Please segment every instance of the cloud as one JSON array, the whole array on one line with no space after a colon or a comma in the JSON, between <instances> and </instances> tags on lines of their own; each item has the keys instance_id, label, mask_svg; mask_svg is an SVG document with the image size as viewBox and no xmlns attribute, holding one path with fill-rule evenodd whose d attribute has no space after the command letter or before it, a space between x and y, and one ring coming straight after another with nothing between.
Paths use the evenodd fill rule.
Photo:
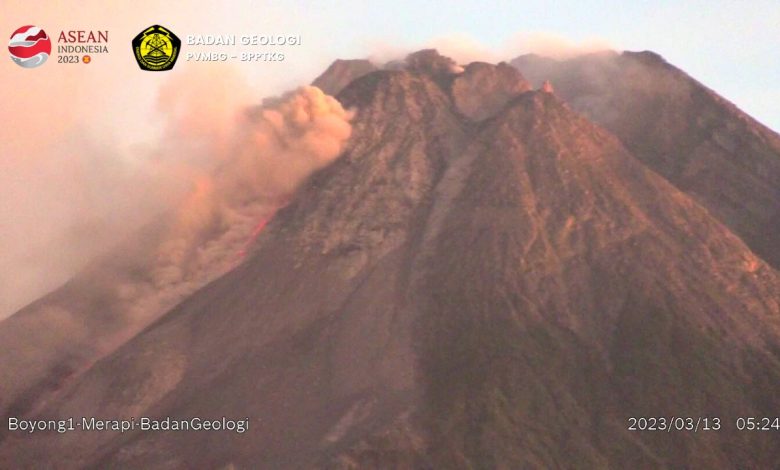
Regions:
<instances>
[{"instance_id":1,"label":"cloud","mask_svg":"<svg viewBox=\"0 0 780 470\"><path fill-rule=\"evenodd\" d=\"M127 132L147 137L148 142L125 147L109 132L95 132L94 127L79 123L78 114L89 112L89 103L80 91L63 113L64 120L54 120L50 135L37 130L30 119L21 120L20 134L32 139L26 151L19 138L0 142L1 189L0 220L6 221L0 237L0 318L16 311L25 303L58 286L97 257L134 238L139 230L164 213L168 222L154 226L160 233L133 250L133 263L118 263L105 277L117 279L125 310L142 319L165 308L234 264L254 232L310 173L334 159L350 134L349 113L317 88L306 87L254 106L259 100L240 72L228 66L192 68L187 74L173 75L155 89L157 97L149 121L127 125ZM46 108L48 99L57 100L45 94L32 96L28 108ZM20 103L0 111L4 115L26 108L22 99L14 99ZM131 265L135 274L115 272ZM105 112L108 119L119 117L115 112Z\"/></svg>"},{"instance_id":2,"label":"cloud","mask_svg":"<svg viewBox=\"0 0 780 470\"><path fill-rule=\"evenodd\" d=\"M248 239L255 235L257 226L265 223L277 208L287 200L297 188L311 173L333 161L340 153L351 133L351 113L343 109L338 101L314 87L307 86L266 101L262 106L246 111L227 145L231 153L210 173L200 175L193 183L193 190L175 210L175 221L157 250L158 258L153 269L155 282L161 287L175 283L199 282L231 266L244 248ZM197 128L201 123L190 123Z\"/></svg>"},{"instance_id":3,"label":"cloud","mask_svg":"<svg viewBox=\"0 0 780 470\"><path fill-rule=\"evenodd\" d=\"M492 62L508 61L522 54L533 53L557 59L565 59L580 55L614 48L609 42L604 39L593 37L582 40L573 40L557 34L537 31L538 32L520 32L513 35L496 47L490 46L466 34L453 34L435 37L416 49L423 48L435 48L442 54L452 58L461 65L475 61ZM405 55L396 44L394 56L401 57ZM388 55L380 44L380 52L375 55L379 57ZM407 53L416 48L406 48Z\"/></svg>"},{"instance_id":4,"label":"cloud","mask_svg":"<svg viewBox=\"0 0 780 470\"><path fill-rule=\"evenodd\" d=\"M469 35L461 34L454 34L450 35L437 37L427 43L426 47L437 49L441 54L451 58L460 64L465 64L476 61L487 62L493 63L509 59L501 55L501 51L492 49Z\"/></svg>"},{"instance_id":5,"label":"cloud","mask_svg":"<svg viewBox=\"0 0 780 470\"><path fill-rule=\"evenodd\" d=\"M604 39L592 37L577 41L572 40L559 35L547 32L521 32L512 36L503 47L504 55L508 60L522 54L531 53L557 59L566 59L576 56L599 51L614 49L612 45Z\"/></svg>"},{"instance_id":6,"label":"cloud","mask_svg":"<svg viewBox=\"0 0 780 470\"><path fill-rule=\"evenodd\" d=\"M0 116L7 125L0 127L0 219L4 227L0 241L0 319L31 300L56 287L151 217L180 203L181 198L230 158L237 158L236 168L251 164L247 149L262 147L269 133L249 130L240 111L244 105L259 101L258 90L268 91L268 77L254 78L250 85L244 77L253 76L247 69L178 63L177 72L161 80L158 74L141 73L120 54L109 54L88 73L71 73L69 67L50 67L43 73L27 73L9 61L0 92ZM380 63L405 57L409 51L432 46L459 62L508 60L525 51L563 56L599 48L603 41L570 42L547 33L519 34L499 47L490 47L464 34L441 36L417 47L406 47L402 41L374 43L371 59ZM242 171L236 187L247 186L273 192L294 187L310 165L317 165L318 154L305 151L311 161L293 159L284 172L271 156L264 174ZM329 131L340 133L339 117L319 117L318 127L297 143L302 151ZM115 37L137 33L135 21L111 31ZM278 111L271 111L258 126L269 129ZM325 138L318 148L339 148L338 139ZM236 129L255 142L238 144ZM270 74L290 80L289 74Z\"/></svg>"}]
</instances>

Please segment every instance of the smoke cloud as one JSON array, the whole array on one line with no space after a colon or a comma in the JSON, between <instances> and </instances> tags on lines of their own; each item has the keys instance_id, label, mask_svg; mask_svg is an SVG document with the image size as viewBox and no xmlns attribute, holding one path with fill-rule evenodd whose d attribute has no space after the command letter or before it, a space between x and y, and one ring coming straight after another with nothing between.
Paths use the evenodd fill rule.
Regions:
<instances>
[{"instance_id":1,"label":"smoke cloud","mask_svg":"<svg viewBox=\"0 0 780 470\"><path fill-rule=\"evenodd\" d=\"M333 161L341 152L351 133L351 113L343 109L338 101L314 87L303 87L266 101L261 106L250 108L239 106L232 112L222 108L214 110L215 114L232 123L231 130L208 126L214 114L183 111L184 104L176 100L165 103L179 119L173 119L168 136L185 136L185 146L197 154L196 165L185 167L175 158L165 171L175 168L190 187L165 217L164 221L144 247L133 249L131 264L121 263L111 274L100 273L117 281L109 288L121 306L121 313L130 325L140 326L153 319L193 292L240 262L247 247L279 207L285 204L296 189L311 173ZM185 102L200 94L196 89L194 94L184 93ZM201 141L199 147L186 140L196 137ZM107 349L115 342L114 338L105 344ZM173 144L169 140L165 146L169 151Z\"/></svg>"},{"instance_id":2,"label":"smoke cloud","mask_svg":"<svg viewBox=\"0 0 780 470\"><path fill-rule=\"evenodd\" d=\"M317 124L298 139L286 134L284 146L275 140L274 122L301 131L287 108L301 105L300 101L316 102L310 91L302 92L286 104L269 102L264 113L255 108L254 125L241 109L259 98L241 74L228 67L209 66L191 67L182 62L180 72L161 85L157 76L127 69L121 55L110 55L111 67L96 68L88 73L71 74L67 67L49 67L45 73L20 73L14 63L5 63L7 83L0 91L4 126L0 128L0 218L5 230L0 231L0 320L65 281L98 255L108 251L155 215L188 205L188 218L215 220L222 216L227 225L244 216L224 209L252 197L268 200L288 191L312 168L316 168L338 144L342 129L338 112L315 118ZM425 44L462 63L478 60L498 62L528 51L561 57L600 48L607 43L595 39L576 44L547 33L519 34L498 47L489 47L464 35L441 36ZM405 57L409 51L421 48L395 44L375 45L374 62L381 63ZM262 172L247 171L253 162L249 148L276 148L263 162ZM191 192L207 202L181 201ZM180 221L179 225L193 227L194 221ZM124 79L132 73L133 87ZM289 152L307 157L289 158Z\"/></svg>"},{"instance_id":3,"label":"smoke cloud","mask_svg":"<svg viewBox=\"0 0 780 470\"><path fill-rule=\"evenodd\" d=\"M450 57L460 64L465 64L475 61L496 63L502 61L508 61L520 55L532 53L556 59L565 59L593 52L616 49L609 42L601 38L592 37L577 41L553 33L537 31L538 32L518 32L496 46L488 45L466 34L452 34L433 38L421 46L405 45L398 43L376 42L372 46L369 58L373 63L381 63L403 59L409 52L422 48L434 48L444 55Z\"/></svg>"},{"instance_id":4,"label":"smoke cloud","mask_svg":"<svg viewBox=\"0 0 780 470\"><path fill-rule=\"evenodd\" d=\"M0 257L0 318L64 281L103 252L110 255L90 265L87 276L113 280L94 287L116 301L117 308L130 322L142 324L234 265L258 230L310 174L338 157L351 132L350 114L332 97L313 87L301 88L251 107L250 103L258 101L240 73L228 67L206 67L189 70L187 75L175 75L159 88L154 124L128 125L128 132L152 136L153 142L123 148L113 137L75 126L56 128L57 142L31 152L29 158L4 159L3 164L15 166L0 179L5 197L0 210L0 219L12 222L0 236L1 245L9 250ZM9 139L2 150L5 155L23 155L22 149L9 147L17 141Z\"/></svg>"},{"instance_id":5,"label":"smoke cloud","mask_svg":"<svg viewBox=\"0 0 780 470\"><path fill-rule=\"evenodd\" d=\"M595 37L590 37L579 41L575 41L556 34L545 32L522 32L514 35L506 42L503 48L508 55L505 60L511 59L520 54L532 53L556 59L566 59L585 54L607 50L615 50L614 46L604 39Z\"/></svg>"},{"instance_id":6,"label":"smoke cloud","mask_svg":"<svg viewBox=\"0 0 780 470\"><path fill-rule=\"evenodd\" d=\"M229 142L214 144L216 148L227 149L228 155L211 173L199 175L193 182L194 189L177 208L174 222L159 247L153 277L157 288L166 288L178 284L188 286L201 284L232 265L250 240L280 206L284 204L296 189L312 172L325 166L338 156L351 133L351 113L343 109L339 102L315 87L308 86L287 93L281 97L267 100L261 107L246 109Z\"/></svg>"}]
</instances>

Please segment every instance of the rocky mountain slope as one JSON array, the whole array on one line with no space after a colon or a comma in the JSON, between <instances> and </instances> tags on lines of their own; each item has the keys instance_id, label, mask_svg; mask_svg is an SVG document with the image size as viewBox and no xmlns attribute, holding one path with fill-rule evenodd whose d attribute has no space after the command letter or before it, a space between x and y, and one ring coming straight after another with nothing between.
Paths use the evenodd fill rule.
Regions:
<instances>
[{"instance_id":1,"label":"rocky mountain slope","mask_svg":"<svg viewBox=\"0 0 780 470\"><path fill-rule=\"evenodd\" d=\"M646 52L602 52L560 61L533 55L522 56L511 62L535 83L550 79L557 93L574 108L614 133L637 158L695 199L733 230L757 253L776 268L780 266L780 139L777 133L767 128L712 91L654 53Z\"/></svg>"},{"instance_id":2,"label":"rocky mountain slope","mask_svg":"<svg viewBox=\"0 0 780 470\"><path fill-rule=\"evenodd\" d=\"M309 179L260 234L243 263L188 298L82 374L59 387L33 416L249 418L250 430L243 434L220 432L13 434L0 442L0 466L76 468L588 468L771 467L780 457L776 434L737 432L733 423L738 416L770 416L780 405L774 386L780 382L780 276L698 200L650 168L617 137L573 110L559 95L530 89L526 80L505 65L471 64L463 68L431 51L421 51L399 68L359 74L337 94L343 106L354 111L351 136L340 158ZM630 417L715 416L722 419L721 431L660 433L628 431ZM320 83L338 83L352 72L335 67L335 77L319 77Z\"/></svg>"}]
</instances>

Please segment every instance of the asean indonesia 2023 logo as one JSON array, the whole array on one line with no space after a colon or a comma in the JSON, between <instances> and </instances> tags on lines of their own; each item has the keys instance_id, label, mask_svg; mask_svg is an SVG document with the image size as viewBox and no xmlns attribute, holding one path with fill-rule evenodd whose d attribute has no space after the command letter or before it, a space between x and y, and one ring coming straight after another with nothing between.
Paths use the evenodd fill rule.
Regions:
<instances>
[{"instance_id":1,"label":"asean indonesia 2023 logo","mask_svg":"<svg viewBox=\"0 0 780 470\"><path fill-rule=\"evenodd\" d=\"M11 58L15 63L25 68L33 68L42 65L48 58L51 52L51 42L48 36L44 30L36 26L28 25L17 29L11 36L8 47L10 52Z\"/></svg>"},{"instance_id":2,"label":"asean indonesia 2023 logo","mask_svg":"<svg viewBox=\"0 0 780 470\"><path fill-rule=\"evenodd\" d=\"M171 31L159 25L155 25L146 29L140 33L133 39L132 44L133 49L136 60L141 69L149 71L166 71L173 68L179 55L181 43L180 39Z\"/></svg>"}]
</instances>

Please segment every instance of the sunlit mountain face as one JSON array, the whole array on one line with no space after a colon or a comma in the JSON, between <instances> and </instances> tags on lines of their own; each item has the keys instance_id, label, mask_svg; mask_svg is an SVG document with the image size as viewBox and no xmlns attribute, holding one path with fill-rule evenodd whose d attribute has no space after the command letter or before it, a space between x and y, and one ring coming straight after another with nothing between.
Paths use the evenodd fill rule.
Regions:
<instances>
[{"instance_id":1,"label":"sunlit mountain face","mask_svg":"<svg viewBox=\"0 0 780 470\"><path fill-rule=\"evenodd\" d=\"M115 468L399 468L772 468L780 458L776 433L738 431L739 417L771 417L780 407L780 278L776 253L780 200L780 137L653 53L598 53L562 61L526 55L509 62L460 64L429 49L389 64L340 59L308 86L250 110L235 151L172 212L152 222L58 290L0 323L0 416L31 419L96 417L103 420L164 419L246 423L245 430L10 433L0 434L0 467ZM637 418L648 418L684 429L635 430Z\"/></svg>"}]
</instances>

